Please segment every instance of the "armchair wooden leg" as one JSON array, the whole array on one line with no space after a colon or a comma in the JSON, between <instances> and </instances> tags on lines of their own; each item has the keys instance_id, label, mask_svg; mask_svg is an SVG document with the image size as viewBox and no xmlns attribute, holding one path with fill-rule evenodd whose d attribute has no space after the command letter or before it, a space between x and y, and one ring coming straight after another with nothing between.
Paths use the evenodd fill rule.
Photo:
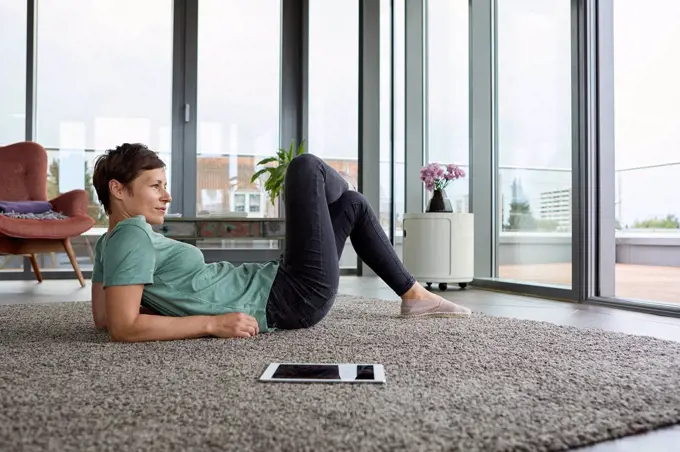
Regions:
<instances>
[{"instance_id":1,"label":"armchair wooden leg","mask_svg":"<svg viewBox=\"0 0 680 452\"><path fill-rule=\"evenodd\" d=\"M35 254L30 254L30 259L33 270L37 279L40 284L43 280L39 266Z\"/></svg>"},{"instance_id":2,"label":"armchair wooden leg","mask_svg":"<svg viewBox=\"0 0 680 452\"><path fill-rule=\"evenodd\" d=\"M77 276L80 283L82 287L85 287L85 283L84 278L75 257L75 254L69 239L63 239L62 243Z\"/></svg>"}]
</instances>

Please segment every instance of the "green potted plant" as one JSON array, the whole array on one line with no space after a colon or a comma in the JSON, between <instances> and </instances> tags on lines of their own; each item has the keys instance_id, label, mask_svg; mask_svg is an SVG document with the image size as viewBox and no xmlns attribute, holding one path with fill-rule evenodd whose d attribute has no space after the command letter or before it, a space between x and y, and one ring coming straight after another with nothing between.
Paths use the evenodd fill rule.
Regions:
<instances>
[{"instance_id":1,"label":"green potted plant","mask_svg":"<svg viewBox=\"0 0 680 452\"><path fill-rule=\"evenodd\" d=\"M281 195L286 171L289 163L298 155L304 153L304 139L296 149L295 144L295 139L293 139L290 144L288 149L280 148L278 150L276 156L265 158L257 163L258 166L268 165L261 169L254 174L251 179L252 184L263 174L267 174L268 176L264 184L264 189L268 194L271 202L275 206L276 199Z\"/></svg>"}]
</instances>

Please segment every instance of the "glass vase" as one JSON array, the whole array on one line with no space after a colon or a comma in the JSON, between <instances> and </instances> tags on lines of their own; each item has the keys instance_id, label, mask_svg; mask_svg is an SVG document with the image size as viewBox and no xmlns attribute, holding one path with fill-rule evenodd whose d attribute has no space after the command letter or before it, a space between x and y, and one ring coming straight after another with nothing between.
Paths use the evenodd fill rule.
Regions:
<instances>
[{"instance_id":1,"label":"glass vase","mask_svg":"<svg viewBox=\"0 0 680 452\"><path fill-rule=\"evenodd\" d=\"M447 195L445 190L435 189L428 203L428 206L426 212L453 212L452 205L450 200Z\"/></svg>"}]
</instances>

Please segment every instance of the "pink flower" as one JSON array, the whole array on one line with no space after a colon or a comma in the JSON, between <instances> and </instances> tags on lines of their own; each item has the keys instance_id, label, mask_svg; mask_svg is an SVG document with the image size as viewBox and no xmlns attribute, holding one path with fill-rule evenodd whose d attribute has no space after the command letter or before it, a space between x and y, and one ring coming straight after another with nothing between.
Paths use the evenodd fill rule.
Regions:
<instances>
[{"instance_id":1,"label":"pink flower","mask_svg":"<svg viewBox=\"0 0 680 452\"><path fill-rule=\"evenodd\" d=\"M434 167L433 168L434 177L438 179L443 177L444 175L444 170L441 166L438 165Z\"/></svg>"},{"instance_id":2,"label":"pink flower","mask_svg":"<svg viewBox=\"0 0 680 452\"><path fill-rule=\"evenodd\" d=\"M450 164L444 165L434 162L428 164L420 169L420 178L428 191L438 190L442 190L453 180L465 177L465 172L455 164Z\"/></svg>"}]
</instances>

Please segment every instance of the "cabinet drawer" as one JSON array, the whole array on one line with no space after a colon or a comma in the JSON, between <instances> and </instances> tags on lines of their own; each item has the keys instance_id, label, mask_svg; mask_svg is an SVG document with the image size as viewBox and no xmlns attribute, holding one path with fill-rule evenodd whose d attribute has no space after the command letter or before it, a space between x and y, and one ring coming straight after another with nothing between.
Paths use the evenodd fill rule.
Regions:
<instances>
[{"instance_id":1,"label":"cabinet drawer","mask_svg":"<svg viewBox=\"0 0 680 452\"><path fill-rule=\"evenodd\" d=\"M167 237L174 238L191 238L197 236L197 223L193 222L167 222L162 225L153 227L155 231Z\"/></svg>"},{"instance_id":2,"label":"cabinet drawer","mask_svg":"<svg viewBox=\"0 0 680 452\"><path fill-rule=\"evenodd\" d=\"M201 238L215 238L228 239L247 238L260 237L260 224L256 222L245 222L205 221L199 225L199 233Z\"/></svg>"}]
</instances>

